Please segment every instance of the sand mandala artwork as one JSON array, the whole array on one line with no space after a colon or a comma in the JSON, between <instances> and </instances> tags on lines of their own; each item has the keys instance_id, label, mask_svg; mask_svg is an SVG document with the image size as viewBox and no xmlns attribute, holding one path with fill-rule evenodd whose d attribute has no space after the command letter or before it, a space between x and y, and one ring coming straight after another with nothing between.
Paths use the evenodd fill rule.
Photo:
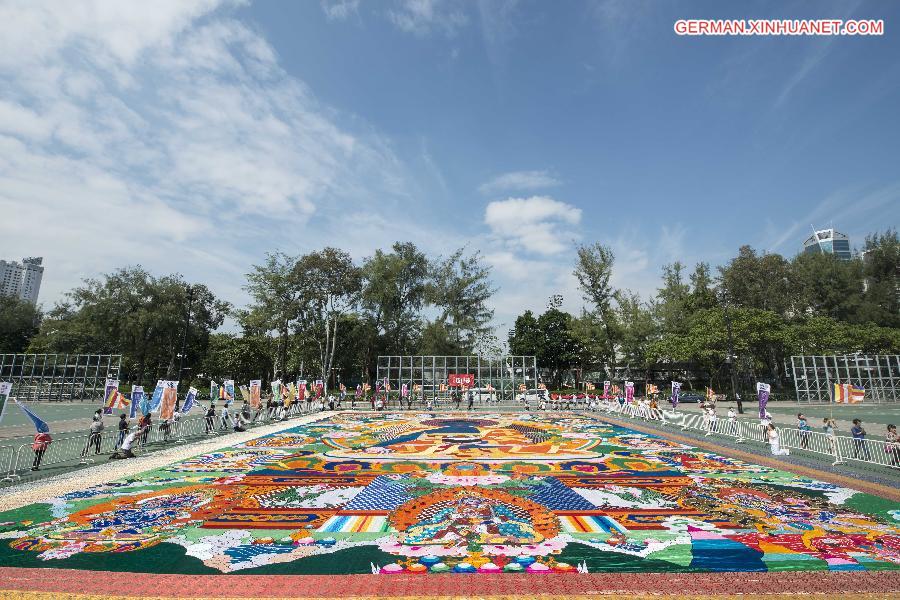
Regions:
<instances>
[{"instance_id":1,"label":"sand mandala artwork","mask_svg":"<svg viewBox=\"0 0 900 600\"><path fill-rule=\"evenodd\" d=\"M27 567L51 567L169 573L284 573L307 574L396 573L489 573L676 572L849 570L900 570L900 506L888 499L729 458L614 425L597 418L567 414L345 413L197 457L131 478L97 486L0 514L0 565Z\"/></svg>"}]
</instances>

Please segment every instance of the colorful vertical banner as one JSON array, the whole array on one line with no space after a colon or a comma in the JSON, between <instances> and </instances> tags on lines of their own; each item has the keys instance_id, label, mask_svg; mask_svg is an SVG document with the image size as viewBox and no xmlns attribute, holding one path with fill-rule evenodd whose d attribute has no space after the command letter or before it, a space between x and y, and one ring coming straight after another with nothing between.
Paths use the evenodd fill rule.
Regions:
<instances>
[{"instance_id":1,"label":"colorful vertical banner","mask_svg":"<svg viewBox=\"0 0 900 600\"><path fill-rule=\"evenodd\" d=\"M191 410L195 403L198 393L199 393L197 389L193 387L190 387L186 395L183 403L181 413L187 414Z\"/></svg>"},{"instance_id":2,"label":"colorful vertical banner","mask_svg":"<svg viewBox=\"0 0 900 600\"><path fill-rule=\"evenodd\" d=\"M163 381L163 391L161 397L159 414L161 419L168 420L173 418L177 401L177 393L178 381Z\"/></svg>"},{"instance_id":3,"label":"colorful vertical banner","mask_svg":"<svg viewBox=\"0 0 900 600\"><path fill-rule=\"evenodd\" d=\"M12 382L0 382L0 423L2 423L3 416L5 413L6 408L12 388Z\"/></svg>"},{"instance_id":4,"label":"colorful vertical banner","mask_svg":"<svg viewBox=\"0 0 900 600\"><path fill-rule=\"evenodd\" d=\"M298 396L298 390L297 385L293 382L291 382L288 387L288 391L286 399L286 406L290 406L295 401Z\"/></svg>"},{"instance_id":5,"label":"colorful vertical banner","mask_svg":"<svg viewBox=\"0 0 900 600\"><path fill-rule=\"evenodd\" d=\"M225 399L226 402L232 402L235 398L235 380L224 380Z\"/></svg>"},{"instance_id":6,"label":"colorful vertical banner","mask_svg":"<svg viewBox=\"0 0 900 600\"><path fill-rule=\"evenodd\" d=\"M119 384L119 380L109 379L105 379L104 402L104 414L112 414L114 406L117 400Z\"/></svg>"},{"instance_id":7,"label":"colorful vertical banner","mask_svg":"<svg viewBox=\"0 0 900 600\"><path fill-rule=\"evenodd\" d=\"M129 405L129 400L116 388L111 392L104 409L104 414L112 414L115 409L126 409Z\"/></svg>"},{"instance_id":8,"label":"colorful vertical banner","mask_svg":"<svg viewBox=\"0 0 900 600\"><path fill-rule=\"evenodd\" d=\"M681 382L673 381L671 383L671 392L670 401L673 407L676 408L679 402L679 399L681 387Z\"/></svg>"},{"instance_id":9,"label":"colorful vertical banner","mask_svg":"<svg viewBox=\"0 0 900 600\"><path fill-rule=\"evenodd\" d=\"M250 405L255 409L261 408L261 380L251 380L249 385L250 399Z\"/></svg>"},{"instance_id":10,"label":"colorful vertical banner","mask_svg":"<svg viewBox=\"0 0 900 600\"><path fill-rule=\"evenodd\" d=\"M625 381L625 398L627 402L631 402L634 397L634 382L630 381Z\"/></svg>"},{"instance_id":11,"label":"colorful vertical banner","mask_svg":"<svg viewBox=\"0 0 900 600\"><path fill-rule=\"evenodd\" d=\"M409 390L408 385L409 384L403 383L401 387L401 397L406 398L408 398L409 394Z\"/></svg>"},{"instance_id":12,"label":"colorful vertical banner","mask_svg":"<svg viewBox=\"0 0 900 600\"><path fill-rule=\"evenodd\" d=\"M610 398L611 386L611 382L609 381L604 381L603 384L603 397L606 398Z\"/></svg>"},{"instance_id":13,"label":"colorful vertical banner","mask_svg":"<svg viewBox=\"0 0 900 600\"><path fill-rule=\"evenodd\" d=\"M358 384L356 387L356 391L355 395L357 399L361 397L363 393L363 389L362 384Z\"/></svg>"},{"instance_id":14,"label":"colorful vertical banner","mask_svg":"<svg viewBox=\"0 0 900 600\"><path fill-rule=\"evenodd\" d=\"M765 418L766 411L766 407L769 397L771 387L768 383L757 382L757 392L759 407L759 418L761 419Z\"/></svg>"},{"instance_id":15,"label":"colorful vertical banner","mask_svg":"<svg viewBox=\"0 0 900 600\"><path fill-rule=\"evenodd\" d=\"M321 380L315 380L315 398L318 400L323 395L324 389L324 382Z\"/></svg>"},{"instance_id":16,"label":"colorful vertical banner","mask_svg":"<svg viewBox=\"0 0 900 600\"><path fill-rule=\"evenodd\" d=\"M307 380L298 380L298 401L304 401L307 393Z\"/></svg>"},{"instance_id":17,"label":"colorful vertical banner","mask_svg":"<svg viewBox=\"0 0 900 600\"><path fill-rule=\"evenodd\" d=\"M154 412L158 411L162 398L163 391L164 385L164 380L158 380L150 400L150 412Z\"/></svg>"},{"instance_id":18,"label":"colorful vertical banner","mask_svg":"<svg viewBox=\"0 0 900 600\"><path fill-rule=\"evenodd\" d=\"M144 393L143 393L141 401L139 408L142 415L147 415L152 412L151 407L151 397Z\"/></svg>"},{"instance_id":19,"label":"colorful vertical banner","mask_svg":"<svg viewBox=\"0 0 900 600\"><path fill-rule=\"evenodd\" d=\"M241 392L242 399L245 403L249 403L250 399L250 391L248 386L243 385L239 387L240 394Z\"/></svg>"},{"instance_id":20,"label":"colorful vertical banner","mask_svg":"<svg viewBox=\"0 0 900 600\"><path fill-rule=\"evenodd\" d=\"M274 401L278 402L282 400L282 382L279 378L270 382L271 389Z\"/></svg>"},{"instance_id":21,"label":"colorful vertical banner","mask_svg":"<svg viewBox=\"0 0 900 600\"><path fill-rule=\"evenodd\" d=\"M131 401L129 415L131 419L135 418L139 409L140 405L144 403L145 398L143 388L142 386L132 386Z\"/></svg>"},{"instance_id":22,"label":"colorful vertical banner","mask_svg":"<svg viewBox=\"0 0 900 600\"><path fill-rule=\"evenodd\" d=\"M216 382L211 380L210 385L210 400L211 404L214 404L219 396L219 386Z\"/></svg>"}]
</instances>

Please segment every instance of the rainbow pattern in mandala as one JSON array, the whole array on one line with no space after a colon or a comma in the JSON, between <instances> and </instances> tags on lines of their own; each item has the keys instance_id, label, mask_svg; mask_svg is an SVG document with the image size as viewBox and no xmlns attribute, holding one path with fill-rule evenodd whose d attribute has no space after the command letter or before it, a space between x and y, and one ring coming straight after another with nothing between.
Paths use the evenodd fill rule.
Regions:
<instances>
[{"instance_id":1,"label":"rainbow pattern in mandala","mask_svg":"<svg viewBox=\"0 0 900 600\"><path fill-rule=\"evenodd\" d=\"M412 413L344 413L193 458L136 477L76 492L0 516L0 534L11 551L37 558L42 566L66 567L71 556L111 565L126 552L135 557L160 544L179 549L185 560L222 573L255 573L278 566L288 573L338 572L481 573L509 572L686 571L871 570L900 569L900 509L890 501L843 487L736 460L608 423L601 419L567 413L469 415ZM15 517L23 512L51 515L38 522Z\"/></svg>"}]
</instances>

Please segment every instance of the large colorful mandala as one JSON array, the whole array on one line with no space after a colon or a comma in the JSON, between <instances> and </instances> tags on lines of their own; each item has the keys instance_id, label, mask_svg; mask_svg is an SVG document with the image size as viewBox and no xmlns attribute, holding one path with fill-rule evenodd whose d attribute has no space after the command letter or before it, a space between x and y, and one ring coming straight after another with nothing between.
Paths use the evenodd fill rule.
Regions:
<instances>
[{"instance_id":1,"label":"large colorful mandala","mask_svg":"<svg viewBox=\"0 0 900 600\"><path fill-rule=\"evenodd\" d=\"M22 566L95 568L183 573L342 573L543 572L900 570L900 511L891 500L720 455L614 425L597 418L566 413L450 415L411 413L344 413L199 456L142 475L53 498L0 515L0 563Z\"/></svg>"}]
</instances>

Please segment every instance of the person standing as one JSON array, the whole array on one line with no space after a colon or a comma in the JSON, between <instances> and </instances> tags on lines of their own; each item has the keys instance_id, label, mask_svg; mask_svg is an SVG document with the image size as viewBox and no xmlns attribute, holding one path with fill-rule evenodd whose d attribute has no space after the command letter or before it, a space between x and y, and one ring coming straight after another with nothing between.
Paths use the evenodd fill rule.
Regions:
<instances>
[{"instance_id":1,"label":"person standing","mask_svg":"<svg viewBox=\"0 0 900 600\"><path fill-rule=\"evenodd\" d=\"M100 450L101 438L104 427L102 416L102 409L97 409L92 418L87 443L81 455L84 458L92 447L95 449L95 454L99 454Z\"/></svg>"},{"instance_id":2,"label":"person standing","mask_svg":"<svg viewBox=\"0 0 900 600\"><path fill-rule=\"evenodd\" d=\"M810 431L811 429L806 418L802 413L798 413L797 418L797 428L799 431L800 444L802 449L808 449L809 443Z\"/></svg>"},{"instance_id":3,"label":"person standing","mask_svg":"<svg viewBox=\"0 0 900 600\"><path fill-rule=\"evenodd\" d=\"M140 434L141 444L145 445L147 443L152 425L152 418L150 413L146 413L148 414L143 415L139 423Z\"/></svg>"},{"instance_id":4,"label":"person standing","mask_svg":"<svg viewBox=\"0 0 900 600\"><path fill-rule=\"evenodd\" d=\"M474 393L471 389L467 393L467 410L469 411L473 410L474 404Z\"/></svg>"},{"instance_id":5,"label":"person standing","mask_svg":"<svg viewBox=\"0 0 900 600\"><path fill-rule=\"evenodd\" d=\"M215 433L215 403L211 402L205 414L205 434Z\"/></svg>"},{"instance_id":6,"label":"person standing","mask_svg":"<svg viewBox=\"0 0 900 600\"><path fill-rule=\"evenodd\" d=\"M46 432L39 432L35 434L32 446L35 455L31 471L38 471L43 458L44 454L52 441L50 434Z\"/></svg>"},{"instance_id":7,"label":"person standing","mask_svg":"<svg viewBox=\"0 0 900 600\"><path fill-rule=\"evenodd\" d=\"M890 458L892 467L900 467L900 435L898 435L897 428L894 424L887 425L886 443L885 450Z\"/></svg>"},{"instance_id":8,"label":"person standing","mask_svg":"<svg viewBox=\"0 0 900 600\"><path fill-rule=\"evenodd\" d=\"M852 420L853 426L850 431L853 438L854 450L854 458L865 460L871 460L871 456L866 441L866 432L862 425L861 420L857 418Z\"/></svg>"},{"instance_id":9,"label":"person standing","mask_svg":"<svg viewBox=\"0 0 900 600\"><path fill-rule=\"evenodd\" d=\"M229 412L229 402L226 401L223 407L221 414L221 420L220 429L227 429L232 426L231 418Z\"/></svg>"},{"instance_id":10,"label":"person standing","mask_svg":"<svg viewBox=\"0 0 900 600\"><path fill-rule=\"evenodd\" d=\"M837 443L835 420L827 417L823 419L823 428L828 440L831 452L835 458L835 464L842 463Z\"/></svg>"},{"instance_id":11,"label":"person standing","mask_svg":"<svg viewBox=\"0 0 900 600\"><path fill-rule=\"evenodd\" d=\"M118 423L118 436L115 448L118 449L121 445L126 435L129 428L129 423L128 423L126 414L122 413L120 416L120 419Z\"/></svg>"}]
</instances>

